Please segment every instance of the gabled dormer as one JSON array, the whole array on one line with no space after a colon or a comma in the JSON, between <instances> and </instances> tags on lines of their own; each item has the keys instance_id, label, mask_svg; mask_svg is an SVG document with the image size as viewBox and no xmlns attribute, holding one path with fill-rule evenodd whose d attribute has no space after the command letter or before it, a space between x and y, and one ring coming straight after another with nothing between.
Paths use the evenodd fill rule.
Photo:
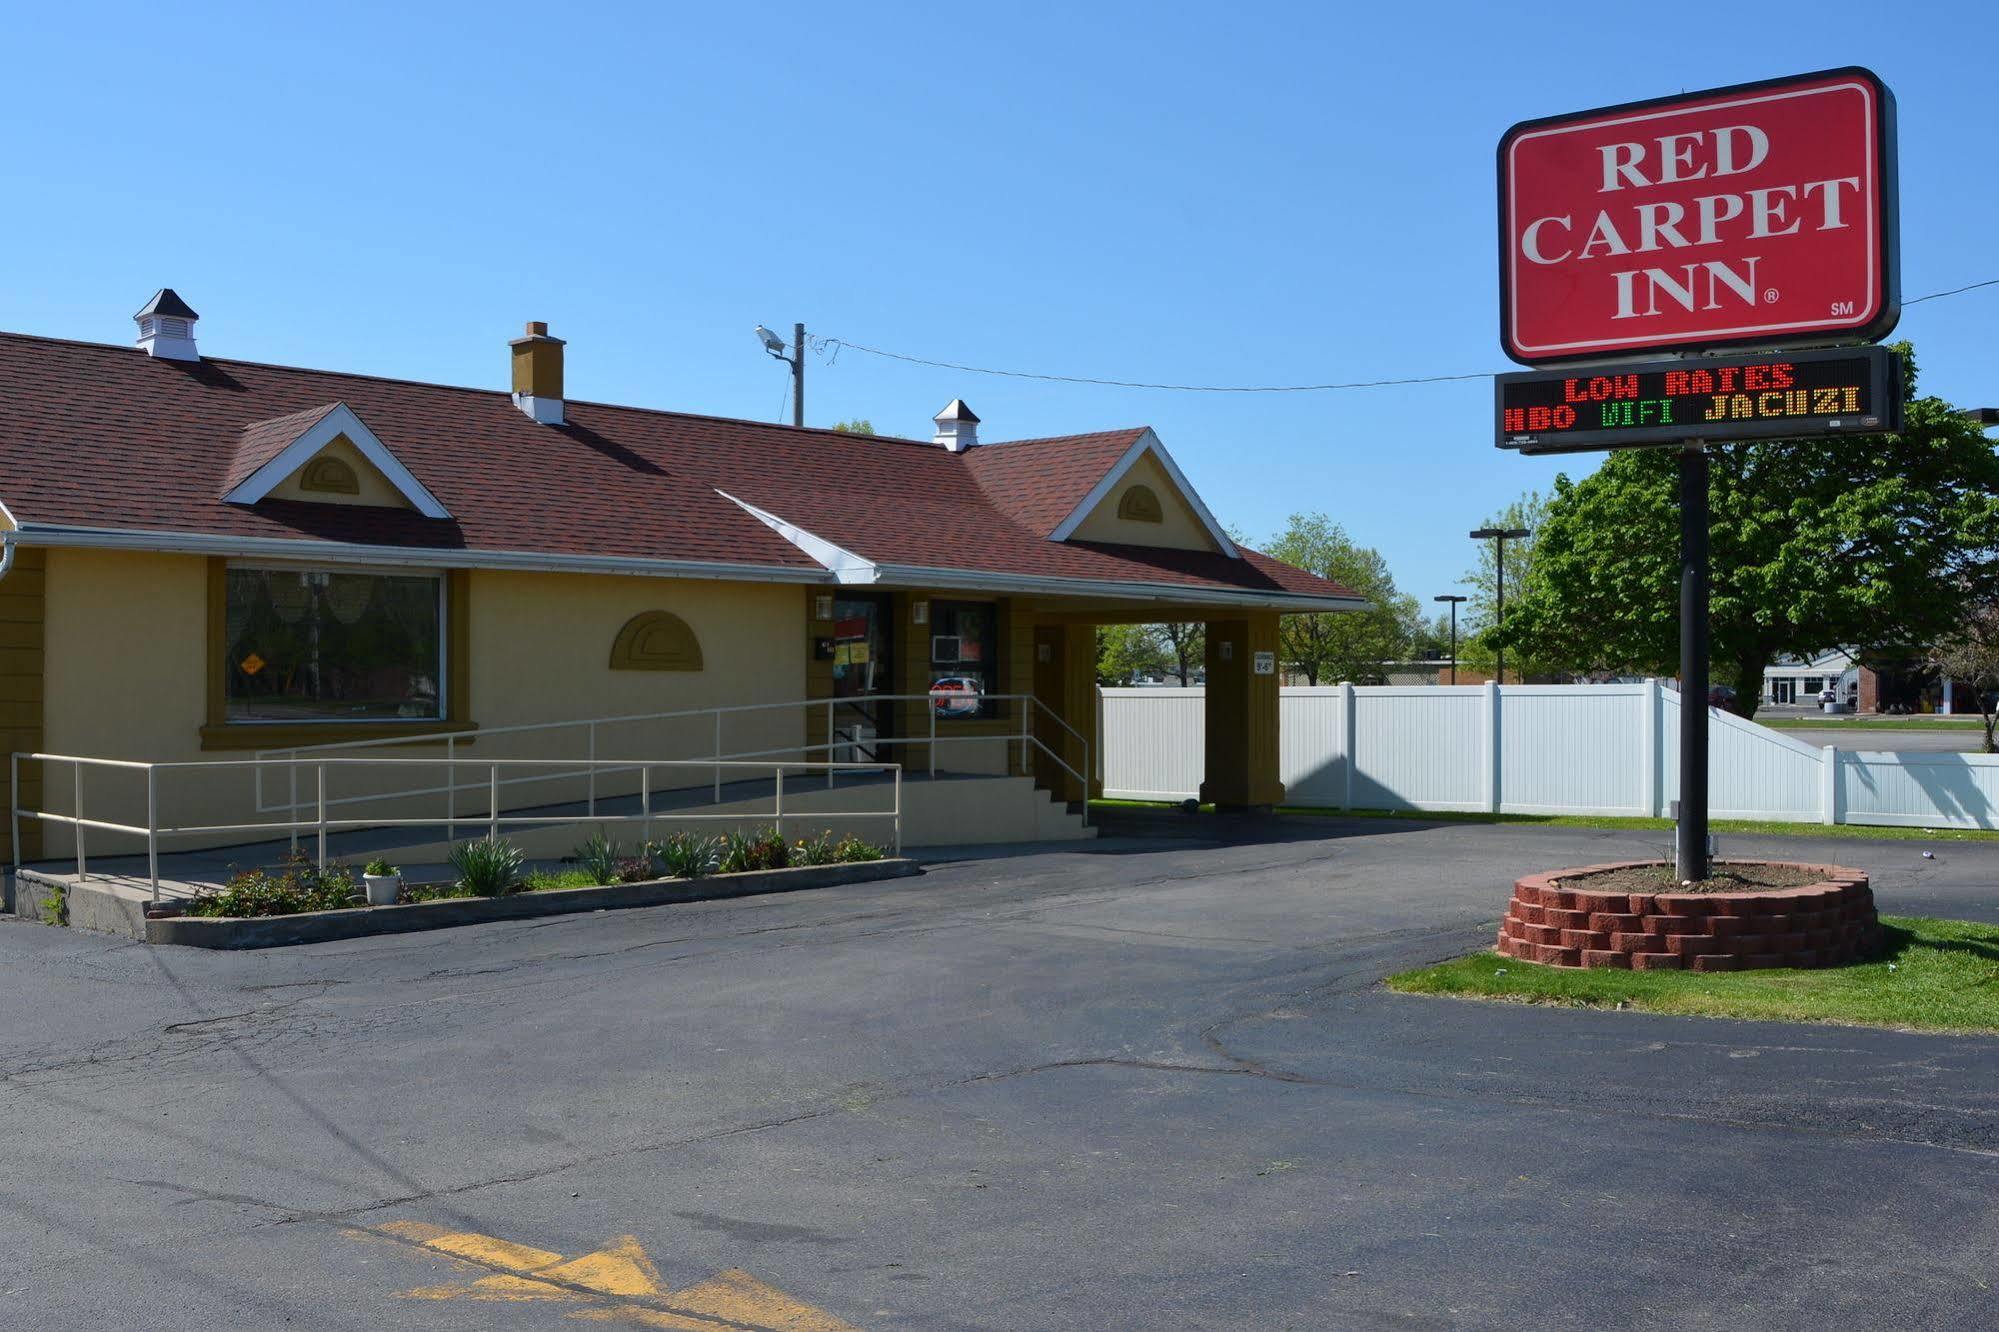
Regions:
<instances>
[{"instance_id":1,"label":"gabled dormer","mask_svg":"<svg viewBox=\"0 0 1999 1332\"><path fill-rule=\"evenodd\" d=\"M1237 549L1150 429L1144 431L1049 535L1051 540L1100 542L1214 552L1236 557Z\"/></svg>"},{"instance_id":2,"label":"gabled dormer","mask_svg":"<svg viewBox=\"0 0 1999 1332\"><path fill-rule=\"evenodd\" d=\"M416 510L428 517L447 518L451 515L345 403L334 402L244 427L222 498L229 503L251 505L270 498L304 502Z\"/></svg>"}]
</instances>

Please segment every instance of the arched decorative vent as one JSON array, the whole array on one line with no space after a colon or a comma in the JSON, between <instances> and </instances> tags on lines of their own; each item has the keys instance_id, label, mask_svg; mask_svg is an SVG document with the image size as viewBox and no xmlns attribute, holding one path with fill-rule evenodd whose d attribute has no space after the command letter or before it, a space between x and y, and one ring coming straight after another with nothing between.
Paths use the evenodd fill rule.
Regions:
<instances>
[{"instance_id":1,"label":"arched decorative vent","mask_svg":"<svg viewBox=\"0 0 1999 1332\"><path fill-rule=\"evenodd\" d=\"M309 461L300 474L299 487L303 491L357 496L360 492L359 479L354 468L345 460L332 456L322 455Z\"/></svg>"},{"instance_id":2,"label":"arched decorative vent","mask_svg":"<svg viewBox=\"0 0 1999 1332\"><path fill-rule=\"evenodd\" d=\"M1156 493L1147 485L1134 484L1123 492L1117 510L1118 517L1125 520L1151 523L1163 523L1163 507Z\"/></svg>"},{"instance_id":3,"label":"arched decorative vent","mask_svg":"<svg viewBox=\"0 0 1999 1332\"><path fill-rule=\"evenodd\" d=\"M618 633L611 650L610 668L614 670L699 671L703 669L702 653L697 637L684 620L670 612L655 610L642 613L629 620Z\"/></svg>"}]
</instances>

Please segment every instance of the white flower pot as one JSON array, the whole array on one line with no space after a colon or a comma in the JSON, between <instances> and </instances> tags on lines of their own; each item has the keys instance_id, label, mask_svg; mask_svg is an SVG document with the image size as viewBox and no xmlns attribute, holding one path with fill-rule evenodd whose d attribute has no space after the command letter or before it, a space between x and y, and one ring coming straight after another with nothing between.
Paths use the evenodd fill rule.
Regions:
<instances>
[{"instance_id":1,"label":"white flower pot","mask_svg":"<svg viewBox=\"0 0 1999 1332\"><path fill-rule=\"evenodd\" d=\"M371 906L392 905L398 903L401 887L400 874L384 875L363 874L367 903Z\"/></svg>"}]
</instances>

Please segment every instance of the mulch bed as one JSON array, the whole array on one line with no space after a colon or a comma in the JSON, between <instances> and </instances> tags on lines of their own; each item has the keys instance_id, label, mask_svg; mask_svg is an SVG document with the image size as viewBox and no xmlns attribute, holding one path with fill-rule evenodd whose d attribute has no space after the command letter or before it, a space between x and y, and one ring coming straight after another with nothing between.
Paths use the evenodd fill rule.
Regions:
<instances>
[{"instance_id":1,"label":"mulch bed","mask_svg":"<svg viewBox=\"0 0 1999 1332\"><path fill-rule=\"evenodd\" d=\"M1562 887L1587 889L1594 892L1750 893L1800 887L1823 881L1825 876L1821 870L1783 864L1712 861L1708 878L1696 881L1678 880L1671 865L1639 865L1564 877L1555 881Z\"/></svg>"}]
</instances>

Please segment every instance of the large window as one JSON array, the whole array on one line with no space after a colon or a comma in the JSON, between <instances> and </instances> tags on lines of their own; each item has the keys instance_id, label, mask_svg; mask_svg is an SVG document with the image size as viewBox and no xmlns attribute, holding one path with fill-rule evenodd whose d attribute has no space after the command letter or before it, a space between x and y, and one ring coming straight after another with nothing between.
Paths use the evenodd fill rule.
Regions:
<instances>
[{"instance_id":1,"label":"large window","mask_svg":"<svg viewBox=\"0 0 1999 1332\"><path fill-rule=\"evenodd\" d=\"M437 720L443 715L443 582L439 576L279 568L230 567L226 574L227 603L224 638L225 712L229 722Z\"/></svg>"},{"instance_id":2,"label":"large window","mask_svg":"<svg viewBox=\"0 0 1999 1332\"><path fill-rule=\"evenodd\" d=\"M930 616L930 676L934 711L939 718L970 719L1000 715L998 705L984 697L1000 691L997 610L992 603L933 601Z\"/></svg>"}]
</instances>

